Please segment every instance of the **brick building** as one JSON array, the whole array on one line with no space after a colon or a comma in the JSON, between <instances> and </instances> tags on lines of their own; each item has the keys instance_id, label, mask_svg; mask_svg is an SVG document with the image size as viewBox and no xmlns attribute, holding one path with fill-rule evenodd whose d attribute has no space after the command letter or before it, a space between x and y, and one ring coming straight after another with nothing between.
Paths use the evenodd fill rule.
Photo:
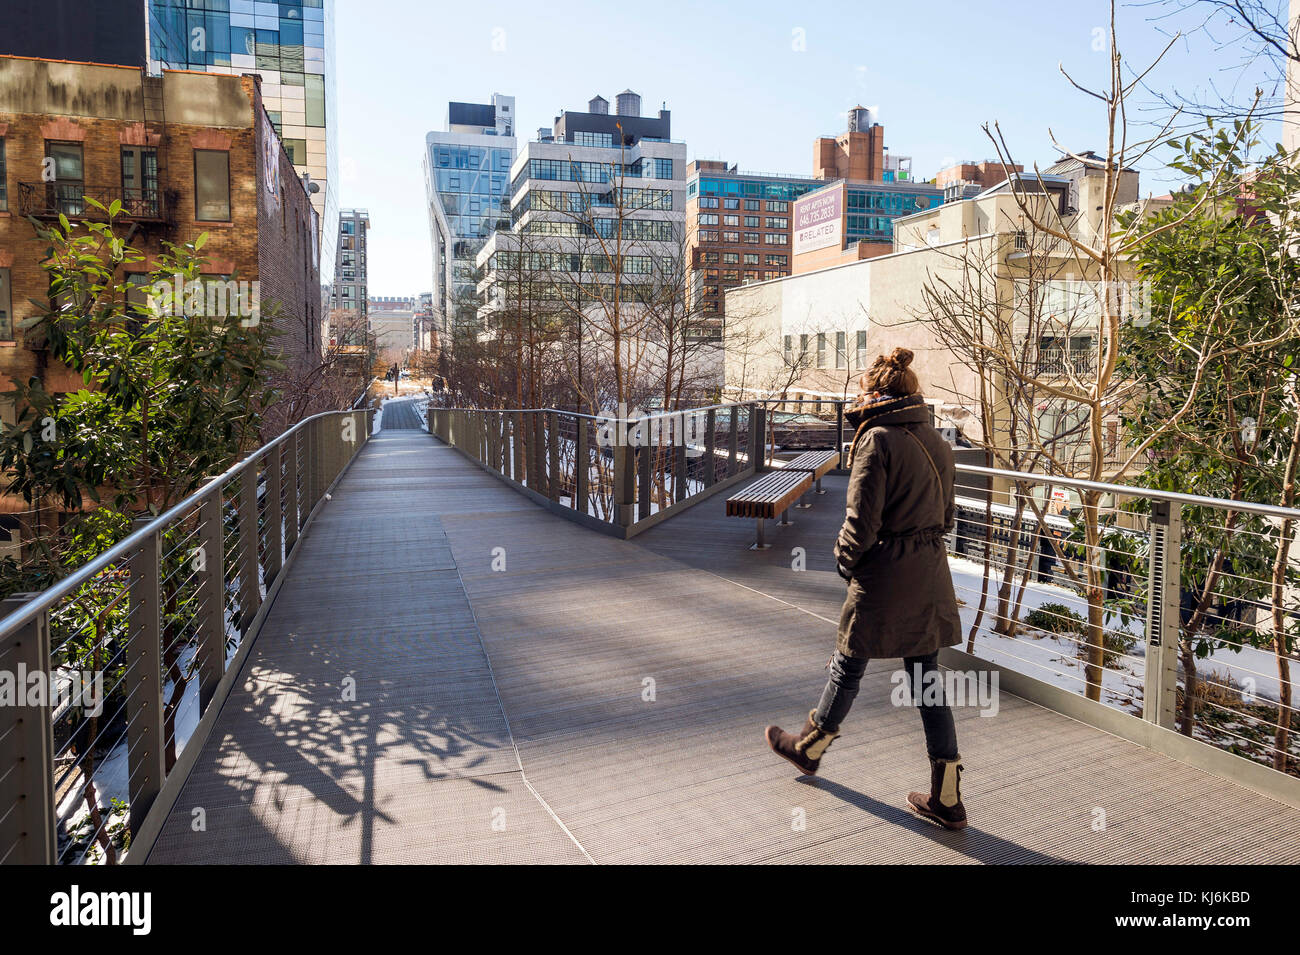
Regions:
<instances>
[{"instance_id":1,"label":"brick building","mask_svg":"<svg viewBox=\"0 0 1300 955\"><path fill-rule=\"evenodd\" d=\"M127 277L145 283L145 270L167 241L184 244L207 232L205 278L260 283L261 321L274 323L280 334L273 340L288 364L320 362L322 325L316 213L263 108L258 77L167 71L155 78L139 68L0 56L0 391L10 390L13 381L41 375L50 391L80 389L81 378L48 363L40 336L24 326L41 313L31 300L48 301L48 277L40 265L45 249L27 219L88 218L101 214L83 200L87 195L106 205L122 199L121 235L131 230L131 244L146 255L140 274ZM12 420L13 408L3 409L5 421Z\"/></svg>"},{"instance_id":2,"label":"brick building","mask_svg":"<svg viewBox=\"0 0 1300 955\"><path fill-rule=\"evenodd\" d=\"M687 165L687 251L692 289L706 322L702 323L710 338L721 339L726 290L745 282L779 278L791 274L790 217L793 200L825 184L819 179L742 171L722 161L696 160Z\"/></svg>"}]
</instances>

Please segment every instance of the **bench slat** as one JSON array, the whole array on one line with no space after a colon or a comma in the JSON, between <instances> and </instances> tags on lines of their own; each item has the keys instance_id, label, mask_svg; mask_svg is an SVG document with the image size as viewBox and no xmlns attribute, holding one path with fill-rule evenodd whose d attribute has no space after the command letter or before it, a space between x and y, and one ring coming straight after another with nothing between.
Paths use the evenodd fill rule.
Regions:
<instances>
[{"instance_id":1,"label":"bench slat","mask_svg":"<svg viewBox=\"0 0 1300 955\"><path fill-rule=\"evenodd\" d=\"M726 500L726 516L734 516L767 519L774 519L810 487L813 479L811 472L803 471L771 471Z\"/></svg>"}]
</instances>

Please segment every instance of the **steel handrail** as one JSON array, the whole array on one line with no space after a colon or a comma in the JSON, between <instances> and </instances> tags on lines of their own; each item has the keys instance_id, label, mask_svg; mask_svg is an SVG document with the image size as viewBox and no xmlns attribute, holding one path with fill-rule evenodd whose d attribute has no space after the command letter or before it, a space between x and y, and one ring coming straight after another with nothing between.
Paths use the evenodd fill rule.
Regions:
<instances>
[{"instance_id":1,"label":"steel handrail","mask_svg":"<svg viewBox=\"0 0 1300 955\"><path fill-rule=\"evenodd\" d=\"M0 635L9 633L34 619L42 612L83 586L111 564L127 559L151 535L158 532L195 507L209 493L243 471L248 465L289 438L312 421L326 416L356 413L352 411L327 411L309 417L244 457L222 473L214 477L154 519L50 587L42 591L19 609L0 620Z\"/></svg>"},{"instance_id":2,"label":"steel handrail","mask_svg":"<svg viewBox=\"0 0 1300 955\"><path fill-rule=\"evenodd\" d=\"M1237 501L1148 488L1136 485L1123 485L1069 477L1008 470L959 463L955 466L957 471L979 475L1005 478L1022 483L1048 484L1077 489L1164 501L1171 503L1238 511L1283 519L1300 520L1300 509L1243 501Z\"/></svg>"}]
</instances>

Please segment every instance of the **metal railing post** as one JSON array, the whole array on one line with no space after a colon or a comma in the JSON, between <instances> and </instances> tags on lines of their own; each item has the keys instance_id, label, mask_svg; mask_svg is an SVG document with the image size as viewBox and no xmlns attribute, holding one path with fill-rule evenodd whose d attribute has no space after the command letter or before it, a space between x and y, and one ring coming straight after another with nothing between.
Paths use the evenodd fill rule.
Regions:
<instances>
[{"instance_id":1,"label":"metal railing post","mask_svg":"<svg viewBox=\"0 0 1300 955\"><path fill-rule=\"evenodd\" d=\"M246 635L260 605L261 595L257 494L257 453L249 456L240 475L237 512L240 547L240 558L238 564L240 583L240 635Z\"/></svg>"},{"instance_id":2,"label":"metal railing post","mask_svg":"<svg viewBox=\"0 0 1300 955\"><path fill-rule=\"evenodd\" d=\"M634 449L625 443L618 443L613 448L614 488L614 497L616 522L619 526L630 527L635 521L635 503L634 470L635 462Z\"/></svg>"},{"instance_id":3,"label":"metal railing post","mask_svg":"<svg viewBox=\"0 0 1300 955\"><path fill-rule=\"evenodd\" d=\"M589 459L590 455L587 428L587 419L575 414L576 439L575 444L575 484L573 502L574 509L583 514L588 513L590 466Z\"/></svg>"},{"instance_id":4,"label":"metal railing post","mask_svg":"<svg viewBox=\"0 0 1300 955\"><path fill-rule=\"evenodd\" d=\"M128 635L125 650L126 666L124 685L126 700L129 810L129 827L132 834L138 831L165 778L160 583L160 536L156 531L148 535L127 560L129 583ZM152 524L152 517L140 517L133 522L133 531Z\"/></svg>"},{"instance_id":5,"label":"metal railing post","mask_svg":"<svg viewBox=\"0 0 1300 955\"><path fill-rule=\"evenodd\" d=\"M837 455L837 470L844 470L843 431L845 403L841 400L836 402L836 428L835 447Z\"/></svg>"},{"instance_id":6,"label":"metal railing post","mask_svg":"<svg viewBox=\"0 0 1300 955\"><path fill-rule=\"evenodd\" d=\"M547 438L548 474L547 488L550 499L558 502L561 488L559 469L558 424L556 413L551 411L545 413L545 422Z\"/></svg>"},{"instance_id":7,"label":"metal railing post","mask_svg":"<svg viewBox=\"0 0 1300 955\"><path fill-rule=\"evenodd\" d=\"M656 448L646 440L638 447L633 449L637 459L638 488L637 497L637 509L638 519L644 519L650 516L652 489L652 464L654 460Z\"/></svg>"},{"instance_id":8,"label":"metal railing post","mask_svg":"<svg viewBox=\"0 0 1300 955\"><path fill-rule=\"evenodd\" d=\"M287 456L286 469L286 479L287 483L285 498L286 523L285 554L291 552L297 541L300 527L298 481L300 459L299 448L299 433L295 432L284 442Z\"/></svg>"},{"instance_id":9,"label":"metal railing post","mask_svg":"<svg viewBox=\"0 0 1300 955\"><path fill-rule=\"evenodd\" d=\"M53 864L56 859L52 717L48 696L34 706L26 705L25 694L19 693L20 705L0 707L0 850L5 864ZM43 611L25 625L0 638L0 668L12 673L47 674L51 667L48 611ZM39 593L14 593L0 604L0 616L6 616L19 610Z\"/></svg>"},{"instance_id":10,"label":"metal railing post","mask_svg":"<svg viewBox=\"0 0 1300 955\"><path fill-rule=\"evenodd\" d=\"M731 477L736 473L738 466L738 425L737 406L733 405L729 410L728 454L726 476Z\"/></svg>"},{"instance_id":11,"label":"metal railing post","mask_svg":"<svg viewBox=\"0 0 1300 955\"><path fill-rule=\"evenodd\" d=\"M1178 505L1163 501L1153 501L1150 522L1149 569L1146 631L1147 641L1144 675L1143 719L1173 730L1176 724L1177 672L1181 602L1181 511Z\"/></svg>"},{"instance_id":12,"label":"metal railing post","mask_svg":"<svg viewBox=\"0 0 1300 955\"><path fill-rule=\"evenodd\" d=\"M302 526L304 528L311 512L319 498L319 463L320 453L319 430L319 420L313 420L308 422L304 432L306 446L303 464L303 482L306 499L303 503Z\"/></svg>"},{"instance_id":13,"label":"metal railing post","mask_svg":"<svg viewBox=\"0 0 1300 955\"><path fill-rule=\"evenodd\" d=\"M766 468L766 451L765 428L766 409L762 406L750 403L748 422L748 443L751 469L757 474Z\"/></svg>"},{"instance_id":14,"label":"metal railing post","mask_svg":"<svg viewBox=\"0 0 1300 955\"><path fill-rule=\"evenodd\" d=\"M201 501L199 509L200 529L199 539L203 554L202 569L198 574L197 598L199 603L198 634L199 712L205 711L224 672L225 652L225 579L224 528L222 498L219 487Z\"/></svg>"},{"instance_id":15,"label":"metal railing post","mask_svg":"<svg viewBox=\"0 0 1300 955\"><path fill-rule=\"evenodd\" d=\"M704 457L706 464L704 476L704 487L711 487L716 481L716 464L715 460L716 444L716 410L711 408L706 413L705 452Z\"/></svg>"},{"instance_id":16,"label":"metal railing post","mask_svg":"<svg viewBox=\"0 0 1300 955\"><path fill-rule=\"evenodd\" d=\"M272 582L279 576L283 563L282 547L283 539L282 476L284 442L269 451L267 458L267 504L266 508L267 536L267 579Z\"/></svg>"},{"instance_id":17,"label":"metal railing post","mask_svg":"<svg viewBox=\"0 0 1300 955\"><path fill-rule=\"evenodd\" d=\"M527 475L526 453L525 418L523 412L516 412L513 416L513 435L512 448L514 460L514 479L517 483L522 485L526 483Z\"/></svg>"}]
</instances>

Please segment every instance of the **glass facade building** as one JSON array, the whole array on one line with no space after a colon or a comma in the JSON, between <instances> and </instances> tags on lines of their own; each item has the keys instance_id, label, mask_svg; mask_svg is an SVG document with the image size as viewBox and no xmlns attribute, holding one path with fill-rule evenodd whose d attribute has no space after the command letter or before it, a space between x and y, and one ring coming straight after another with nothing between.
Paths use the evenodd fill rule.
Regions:
<instances>
[{"instance_id":1,"label":"glass facade building","mask_svg":"<svg viewBox=\"0 0 1300 955\"><path fill-rule=\"evenodd\" d=\"M861 241L878 242L891 242L893 238L893 219L940 206L943 201L942 191L936 187L917 183L913 190L897 188L883 189L849 183L846 188L845 246Z\"/></svg>"},{"instance_id":2,"label":"glass facade building","mask_svg":"<svg viewBox=\"0 0 1300 955\"><path fill-rule=\"evenodd\" d=\"M310 198L319 217L318 230L323 301L329 304L329 286L335 273L339 221L334 44L334 0L146 0L150 72L175 69L232 74L260 73L263 104L299 176L307 174L321 189Z\"/></svg>"},{"instance_id":3,"label":"glass facade building","mask_svg":"<svg viewBox=\"0 0 1300 955\"><path fill-rule=\"evenodd\" d=\"M424 162L433 254L433 309L439 333L444 336L453 325L473 323L475 312L475 257L488 238L498 229L509 229L509 189L511 168L516 156L513 97L495 94L489 104L449 103L447 130L427 133Z\"/></svg>"}]
</instances>

